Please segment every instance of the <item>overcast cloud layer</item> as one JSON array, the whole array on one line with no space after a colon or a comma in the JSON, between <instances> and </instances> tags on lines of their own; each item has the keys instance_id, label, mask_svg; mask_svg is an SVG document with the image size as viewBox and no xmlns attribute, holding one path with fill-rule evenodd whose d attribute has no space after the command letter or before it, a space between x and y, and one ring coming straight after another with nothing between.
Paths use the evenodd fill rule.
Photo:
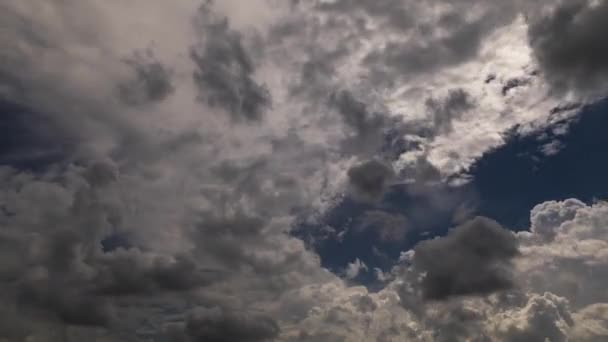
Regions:
<instances>
[{"instance_id":1,"label":"overcast cloud layer","mask_svg":"<svg viewBox=\"0 0 608 342\"><path fill-rule=\"evenodd\" d=\"M17 138L2 149L0 172L0 341L260 342L265 341L604 341L608 339L608 204L600 202L592 204L573 199L540 203L531 211L529 231L515 233L491 218L476 217L464 206L449 232L402 251L400 260L387 271L374 270L381 289L372 291L354 281L360 273L373 271L357 258L341 273L322 268L320 257L291 231L298 219L315 223L345 197L361 203L378 203L395 185L408 184L424 195L433 183L465 184L467 169L485 153L505 143L507 134L525 134L563 122L576 114L577 106L605 95L608 84L608 52L604 39L608 1L522 1L298 0L219 0L43 1L3 0L0 6L0 134ZM382 240L403 240L410 227L407 216L374 210L352 226L361 231L376 229ZM449 200L428 194L438 207ZM551 145L546 154L559 152L559 145Z\"/></svg>"}]
</instances>

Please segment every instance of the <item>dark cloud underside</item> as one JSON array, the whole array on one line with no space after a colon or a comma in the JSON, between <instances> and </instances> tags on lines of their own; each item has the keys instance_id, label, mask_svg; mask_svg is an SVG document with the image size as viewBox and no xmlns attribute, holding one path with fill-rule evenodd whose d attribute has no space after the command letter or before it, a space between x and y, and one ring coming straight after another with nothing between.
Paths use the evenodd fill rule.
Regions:
<instances>
[{"instance_id":1,"label":"dark cloud underside","mask_svg":"<svg viewBox=\"0 0 608 342\"><path fill-rule=\"evenodd\" d=\"M174 86L172 83L172 72L163 64L154 58L152 51L136 52L133 57L126 59L126 63L132 68L134 75L134 79L124 84L119 87L121 99L127 103L135 105L140 104L159 102L166 98L174 92Z\"/></svg>"},{"instance_id":2,"label":"dark cloud underside","mask_svg":"<svg viewBox=\"0 0 608 342\"><path fill-rule=\"evenodd\" d=\"M414 267L424 274L421 286L423 297L430 300L444 300L453 296L486 295L497 291L509 289L514 286L512 278L512 260L518 253L517 241L512 233L506 230L493 220L482 217L478 217L451 230L447 236L422 242L414 248Z\"/></svg>"},{"instance_id":3,"label":"dark cloud underside","mask_svg":"<svg viewBox=\"0 0 608 342\"><path fill-rule=\"evenodd\" d=\"M201 99L205 101L210 105L219 107L225 110L236 120L256 121L261 119L265 111L271 104L271 94L265 86L256 82L254 78L255 67L251 58L242 42L242 37L240 33L231 29L227 18L219 18L204 6L200 12L197 25L203 36L203 43L192 48L191 57L198 69L194 73L194 80L200 91Z\"/></svg>"},{"instance_id":4,"label":"dark cloud underside","mask_svg":"<svg viewBox=\"0 0 608 342\"><path fill-rule=\"evenodd\" d=\"M388 188L394 176L394 171L390 167L379 161L375 160L371 160L354 166L348 170L348 174L349 182L353 189L356 196L360 196L360 198L368 200L376 200L380 199Z\"/></svg>"},{"instance_id":5,"label":"dark cloud underside","mask_svg":"<svg viewBox=\"0 0 608 342\"><path fill-rule=\"evenodd\" d=\"M562 2L550 13L534 19L530 24L528 33L530 44L544 72L544 76L552 83L557 90L572 90L581 92L596 91L605 91L608 83L608 47L605 43L604 32L608 31L608 24L605 19L608 15L608 1L575 0Z\"/></svg>"}]
</instances>

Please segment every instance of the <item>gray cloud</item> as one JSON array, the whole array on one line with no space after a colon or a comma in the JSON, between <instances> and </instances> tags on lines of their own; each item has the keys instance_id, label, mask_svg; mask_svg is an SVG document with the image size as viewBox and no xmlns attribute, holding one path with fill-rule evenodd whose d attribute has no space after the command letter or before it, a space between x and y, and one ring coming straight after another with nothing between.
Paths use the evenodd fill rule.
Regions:
<instances>
[{"instance_id":1,"label":"gray cloud","mask_svg":"<svg viewBox=\"0 0 608 342\"><path fill-rule=\"evenodd\" d=\"M274 340L279 335L279 328L276 322L267 317L258 315L226 311L218 308L211 309L198 309L189 316L185 324L183 331L184 336L176 333L170 341L206 342L229 342L233 341L252 342L261 342Z\"/></svg>"},{"instance_id":2,"label":"gray cloud","mask_svg":"<svg viewBox=\"0 0 608 342\"><path fill-rule=\"evenodd\" d=\"M208 285L218 281L223 277L221 273L210 270L204 270L198 269L196 263L183 257L170 258L154 255L147 255L136 249L118 249L101 257L97 279L95 281L95 293L104 296L142 295L172 291L178 292L190 290Z\"/></svg>"},{"instance_id":3,"label":"gray cloud","mask_svg":"<svg viewBox=\"0 0 608 342\"><path fill-rule=\"evenodd\" d=\"M394 176L392 168L377 160L371 160L351 167L348 172L349 183L354 191L354 194L365 200L379 200L384 194Z\"/></svg>"},{"instance_id":4,"label":"gray cloud","mask_svg":"<svg viewBox=\"0 0 608 342\"><path fill-rule=\"evenodd\" d=\"M91 186L105 186L110 184L118 180L118 171L116 166L113 162L109 160L103 161L96 161L87 167L83 174L84 177Z\"/></svg>"},{"instance_id":5,"label":"gray cloud","mask_svg":"<svg viewBox=\"0 0 608 342\"><path fill-rule=\"evenodd\" d=\"M391 74L402 75L416 74L431 71L449 65L462 63L474 57L480 48L481 39L486 32L481 22L469 23L463 23L459 27L455 27L450 36L437 39L431 42L404 43L392 42L380 50L370 53L365 60L365 65L375 69L378 73L387 77Z\"/></svg>"},{"instance_id":6,"label":"gray cloud","mask_svg":"<svg viewBox=\"0 0 608 342\"><path fill-rule=\"evenodd\" d=\"M220 17L212 12L207 6L203 6L196 21L197 28L203 36L203 43L193 47L190 54L197 67L194 73L194 80L200 91L201 99L205 101L210 105L220 107L229 112L234 120L256 121L261 119L265 110L271 105L271 95L266 87L256 82L254 78L255 66L250 56L242 43L243 37L239 32L231 29L228 18Z\"/></svg>"},{"instance_id":7,"label":"gray cloud","mask_svg":"<svg viewBox=\"0 0 608 342\"><path fill-rule=\"evenodd\" d=\"M558 4L551 13L539 15L531 18L528 33L530 44L547 80L559 91L572 90L583 92L605 90L608 80L608 51L603 34L608 27L605 19L608 14L608 1L597 1L577 0L575 1L563 1Z\"/></svg>"},{"instance_id":8,"label":"gray cloud","mask_svg":"<svg viewBox=\"0 0 608 342\"><path fill-rule=\"evenodd\" d=\"M375 152L382 144L384 137L384 131L389 121L386 117L379 113L372 111L367 104L358 99L350 91L342 91L333 95L330 103L335 107L343 122L348 129L347 132L348 136L343 143L342 149L347 152L356 153Z\"/></svg>"},{"instance_id":9,"label":"gray cloud","mask_svg":"<svg viewBox=\"0 0 608 342\"><path fill-rule=\"evenodd\" d=\"M453 89L448 92L446 97L442 99L431 98L426 101L426 105L432 114L433 122L433 129L436 134L444 134L452 131L452 121L458 119L467 111L473 108L475 104L470 94L468 94L464 89Z\"/></svg>"},{"instance_id":10,"label":"gray cloud","mask_svg":"<svg viewBox=\"0 0 608 342\"><path fill-rule=\"evenodd\" d=\"M364 65L371 69L374 79L380 81L381 79L393 81L403 77L411 77L470 61L476 57L481 47L484 38L495 29L511 21L514 17L515 12L510 9L508 4L497 5L496 9L488 9L481 17L474 19L468 19L463 15L466 2L462 2L435 19L423 18L413 27L413 37L405 41L390 40L383 48L375 50L367 55L364 60ZM499 13L499 7L503 10Z\"/></svg>"},{"instance_id":11,"label":"gray cloud","mask_svg":"<svg viewBox=\"0 0 608 342\"><path fill-rule=\"evenodd\" d=\"M445 237L435 239L422 242L414 248L414 267L424 275L421 285L422 294L424 298L432 300L444 300L454 296L485 295L498 291L513 288L512 269L512 262L514 257L518 255L518 245L514 235L492 220L480 216L455 228Z\"/></svg>"},{"instance_id":12,"label":"gray cloud","mask_svg":"<svg viewBox=\"0 0 608 342\"><path fill-rule=\"evenodd\" d=\"M58 319L59 321L68 325L85 326L96 326L101 327L108 326L113 318L112 308L109 302L103 298L92 296L86 293L79 293L71 289L60 288L66 284L50 284L45 278L39 281L29 280L19 295L18 304L24 308L26 307L35 308L51 314L53 318Z\"/></svg>"},{"instance_id":13,"label":"gray cloud","mask_svg":"<svg viewBox=\"0 0 608 342\"><path fill-rule=\"evenodd\" d=\"M130 66L134 74L134 79L119 86L120 94L122 100L129 104L135 105L153 102L160 102L172 94L175 90L172 81L172 71L154 57L152 50L147 50L143 52L138 51L131 57L126 59L125 63Z\"/></svg>"},{"instance_id":14,"label":"gray cloud","mask_svg":"<svg viewBox=\"0 0 608 342\"><path fill-rule=\"evenodd\" d=\"M501 92L503 96L506 96L513 89L524 86L530 83L530 79L524 78L510 78L503 86Z\"/></svg>"}]
</instances>

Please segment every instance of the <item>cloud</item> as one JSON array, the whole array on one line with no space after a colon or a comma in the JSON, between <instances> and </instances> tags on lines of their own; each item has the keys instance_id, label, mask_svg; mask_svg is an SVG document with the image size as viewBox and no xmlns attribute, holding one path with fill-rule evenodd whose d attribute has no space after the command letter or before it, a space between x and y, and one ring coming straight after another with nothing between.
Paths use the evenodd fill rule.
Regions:
<instances>
[{"instance_id":1,"label":"cloud","mask_svg":"<svg viewBox=\"0 0 608 342\"><path fill-rule=\"evenodd\" d=\"M184 328L185 339L171 337L170 340L181 341L190 341L195 342L202 341L217 342L232 341L255 342L271 341L275 339L279 332L279 326L271 319L267 317L251 314L232 312L227 312L218 308L210 309L197 309L189 316Z\"/></svg>"},{"instance_id":2,"label":"cloud","mask_svg":"<svg viewBox=\"0 0 608 342\"><path fill-rule=\"evenodd\" d=\"M608 4L604 1L597 1L577 0L578 1L560 1L551 11L532 17L528 33L530 44L537 59L544 72L544 76L553 86L557 91L566 91L570 90L583 93L599 94L606 89L608 66L606 62L608 58L608 51L600 33L604 31L606 24L604 19L608 11Z\"/></svg>"},{"instance_id":3,"label":"cloud","mask_svg":"<svg viewBox=\"0 0 608 342\"><path fill-rule=\"evenodd\" d=\"M400 28L409 34L406 39L391 39L386 41L383 47L375 50L366 55L363 61L364 65L372 69L376 79L383 77L394 79L391 75L399 77L414 77L471 61L476 58L480 51L485 37L496 29L508 23L515 18L515 12L507 2L499 4L492 4L495 8L489 7L485 8L479 7L477 12L473 15L465 15L462 9L469 4L465 1L450 5L445 5L441 0L435 3L436 12L432 12L431 7L417 6L409 2L394 1L392 7L380 13L389 19L401 11L409 14L396 23L406 24ZM367 9L372 12L374 5Z\"/></svg>"},{"instance_id":4,"label":"cloud","mask_svg":"<svg viewBox=\"0 0 608 342\"><path fill-rule=\"evenodd\" d=\"M600 290L599 285L608 274L608 269L606 263L606 253L602 252L605 245L607 236L602 224L606 219L607 208L602 202L591 206L586 205L576 200L571 199L557 202L551 201L538 205L532 211L532 233L520 233L521 251L525 257L519 261L518 267L525 276L525 281L529 287L542 289L567 298L573 308L580 308L585 306L608 301L608 297ZM540 267L560 270L556 272L543 272Z\"/></svg>"},{"instance_id":5,"label":"cloud","mask_svg":"<svg viewBox=\"0 0 608 342\"><path fill-rule=\"evenodd\" d=\"M321 2L316 5L318 9L332 13L342 14L346 12L353 12L360 11L372 17L379 18L388 26L398 29L409 29L416 22L410 13L408 13L407 8L402 0L392 0L381 2L365 1L339 0L331 2Z\"/></svg>"},{"instance_id":6,"label":"cloud","mask_svg":"<svg viewBox=\"0 0 608 342\"><path fill-rule=\"evenodd\" d=\"M235 120L243 120L256 121L261 119L264 112L271 104L271 95L265 86L257 83L254 79L255 66L250 56L243 45L241 33L231 29L228 18L219 16L211 11L207 6L203 6L200 11L200 16L197 20L198 28L203 36L203 42L191 49L191 57L198 69L194 73L194 80L200 91L201 99L205 101L210 105L220 107L227 111Z\"/></svg>"},{"instance_id":7,"label":"cloud","mask_svg":"<svg viewBox=\"0 0 608 342\"><path fill-rule=\"evenodd\" d=\"M555 341L568 341L568 330L574 323L568 305L567 299L559 297L550 293L546 293L542 295L533 295L525 306L518 311L506 313L500 316L501 322L499 322L498 335L505 341L540 341L544 340Z\"/></svg>"},{"instance_id":8,"label":"cloud","mask_svg":"<svg viewBox=\"0 0 608 342\"><path fill-rule=\"evenodd\" d=\"M518 253L517 241L512 233L506 230L493 220L482 217L478 217L455 228L445 237L422 242L414 248L414 265L417 270L424 274L421 283L422 293L425 298L431 300L444 300L453 296L486 295L496 291L511 289L514 285L512 271L512 260Z\"/></svg>"},{"instance_id":9,"label":"cloud","mask_svg":"<svg viewBox=\"0 0 608 342\"><path fill-rule=\"evenodd\" d=\"M489 219L477 218L454 230L446 236L423 242L402 256L401 263L390 272L390 281L378 292L368 294L365 288L357 287L343 288L327 285L319 292L325 295L316 302L321 303L300 322L296 331L286 330L285 340L313 340L317 339L345 341L362 339L384 341L398 341L406 339L416 341L467 341L472 340L495 341L565 341L569 340L600 341L606 337L606 296L603 290L606 253L601 252L607 240L604 222L608 216L606 204L586 205L579 201L571 199L566 201L541 203L531 212L532 227L529 232L514 233L505 230ZM429 300L425 299L424 271L418 258L426 253L438 265L448 264L446 274L467 283L466 289L478 291L467 295L452 295L444 300ZM493 263L501 264L509 271L498 275L505 275L512 286L491 292L479 292L478 281L494 274L486 269ZM373 306L361 308L357 303L364 295ZM437 273L434 267L426 267L426 274ZM555 234L546 234L550 228ZM444 282L450 284L449 276Z\"/></svg>"},{"instance_id":10,"label":"cloud","mask_svg":"<svg viewBox=\"0 0 608 342\"><path fill-rule=\"evenodd\" d=\"M467 111L473 108L475 105L470 95L464 89L451 89L445 98L440 100L431 98L427 100L426 105L429 111L431 111L433 120L433 130L438 134L444 134L453 130L452 121L458 119Z\"/></svg>"},{"instance_id":11,"label":"cloud","mask_svg":"<svg viewBox=\"0 0 608 342\"><path fill-rule=\"evenodd\" d=\"M340 91L332 96L330 100L332 105L336 108L337 112L340 116L346 128L346 138L342 145L342 150L348 153L361 154L367 154L376 152L381 147L385 137L385 133L391 121L384 115L380 113L372 111L367 104L356 98L352 92L348 91Z\"/></svg>"},{"instance_id":12,"label":"cloud","mask_svg":"<svg viewBox=\"0 0 608 342\"><path fill-rule=\"evenodd\" d=\"M351 167L348 171L348 178L355 195L366 200L377 200L382 197L390 184L390 182L394 176L393 169L378 160L371 160Z\"/></svg>"},{"instance_id":13,"label":"cloud","mask_svg":"<svg viewBox=\"0 0 608 342\"><path fill-rule=\"evenodd\" d=\"M197 267L196 263L183 257L170 258L143 252L136 249L119 249L101 256L94 293L107 296L144 295L169 291L180 292L206 286L221 280L222 275L212 270L202 270Z\"/></svg>"},{"instance_id":14,"label":"cloud","mask_svg":"<svg viewBox=\"0 0 608 342\"><path fill-rule=\"evenodd\" d=\"M148 50L144 52L136 52L133 57L125 59L125 62L132 68L134 75L134 79L124 84L119 87L121 97L126 103L135 105L161 101L171 95L175 90L172 81L172 72L164 65L155 59L152 50Z\"/></svg>"},{"instance_id":15,"label":"cloud","mask_svg":"<svg viewBox=\"0 0 608 342\"><path fill-rule=\"evenodd\" d=\"M588 306L573 315L574 323L574 327L572 335L572 338L581 341L600 341L608 337L608 329L606 328L608 321L608 305L604 303Z\"/></svg>"},{"instance_id":16,"label":"cloud","mask_svg":"<svg viewBox=\"0 0 608 342\"><path fill-rule=\"evenodd\" d=\"M525 85L529 84L530 80L525 78L511 78L505 83L501 91L503 95L504 96L508 95L510 91L519 87L525 86Z\"/></svg>"},{"instance_id":17,"label":"cloud","mask_svg":"<svg viewBox=\"0 0 608 342\"><path fill-rule=\"evenodd\" d=\"M25 289L20 294L20 299L16 302L21 306L30 306L34 308L40 309L55 316L59 321L68 325L102 327L107 326L113 318L110 303L102 298L97 298L84 293L67 293L66 289L53 288L63 286L60 284L49 284L49 279L29 279Z\"/></svg>"},{"instance_id":18,"label":"cloud","mask_svg":"<svg viewBox=\"0 0 608 342\"><path fill-rule=\"evenodd\" d=\"M368 271L368 268L366 264L362 262L358 259L347 265L347 267L345 271L345 275L347 279L354 279L359 276L359 274L363 271Z\"/></svg>"}]
</instances>

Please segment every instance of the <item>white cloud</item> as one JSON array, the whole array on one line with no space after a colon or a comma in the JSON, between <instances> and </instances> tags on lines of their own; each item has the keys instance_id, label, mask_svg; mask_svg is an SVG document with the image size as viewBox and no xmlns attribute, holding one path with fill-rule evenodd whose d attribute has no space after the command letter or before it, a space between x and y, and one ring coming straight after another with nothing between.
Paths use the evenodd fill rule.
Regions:
<instances>
[{"instance_id":1,"label":"white cloud","mask_svg":"<svg viewBox=\"0 0 608 342\"><path fill-rule=\"evenodd\" d=\"M351 263L348 264L345 271L345 275L347 279L353 279L357 277L363 271L367 271L368 269L367 265L363 262L361 261L357 258L356 260Z\"/></svg>"}]
</instances>

